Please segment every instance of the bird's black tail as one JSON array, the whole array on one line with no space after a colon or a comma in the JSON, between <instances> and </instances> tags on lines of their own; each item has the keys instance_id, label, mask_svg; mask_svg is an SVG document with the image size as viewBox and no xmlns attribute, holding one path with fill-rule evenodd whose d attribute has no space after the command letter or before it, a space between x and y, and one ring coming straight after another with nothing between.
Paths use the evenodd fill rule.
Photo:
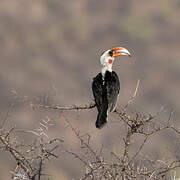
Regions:
<instances>
[{"instance_id":1,"label":"bird's black tail","mask_svg":"<svg viewBox=\"0 0 180 180\"><path fill-rule=\"evenodd\" d=\"M98 127L99 129L103 127L107 122L107 109L105 110L103 110L98 113L97 120L95 124L97 129Z\"/></svg>"}]
</instances>

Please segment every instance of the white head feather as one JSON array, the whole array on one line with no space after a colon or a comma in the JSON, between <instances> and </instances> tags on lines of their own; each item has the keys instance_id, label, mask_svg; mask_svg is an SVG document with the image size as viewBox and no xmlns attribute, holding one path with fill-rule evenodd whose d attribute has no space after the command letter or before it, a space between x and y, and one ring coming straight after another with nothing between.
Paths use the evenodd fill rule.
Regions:
<instances>
[{"instance_id":1,"label":"white head feather","mask_svg":"<svg viewBox=\"0 0 180 180\"><path fill-rule=\"evenodd\" d=\"M100 58L100 62L103 67L102 70L102 75L104 76L106 71L108 71L112 72L112 67L115 57L124 55L127 56L131 56L130 52L126 49L122 47L116 47L110 50L105 51L101 56Z\"/></svg>"},{"instance_id":2,"label":"white head feather","mask_svg":"<svg viewBox=\"0 0 180 180\"><path fill-rule=\"evenodd\" d=\"M112 65L114 61L114 57L110 56L109 52L112 50L108 50L106 51L101 55L100 60L101 65L103 66L102 70L102 74L104 77L104 75L107 70L111 72L112 72Z\"/></svg>"}]
</instances>

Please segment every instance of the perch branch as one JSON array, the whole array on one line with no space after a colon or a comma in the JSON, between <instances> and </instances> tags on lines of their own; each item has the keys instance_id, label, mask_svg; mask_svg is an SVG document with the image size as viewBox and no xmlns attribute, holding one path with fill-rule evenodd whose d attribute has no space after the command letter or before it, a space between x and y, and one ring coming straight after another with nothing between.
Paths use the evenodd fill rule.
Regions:
<instances>
[{"instance_id":1,"label":"perch branch","mask_svg":"<svg viewBox=\"0 0 180 180\"><path fill-rule=\"evenodd\" d=\"M75 105L67 106L51 105L46 105L38 104L40 105L32 104L31 103L31 107L34 109L39 108L49 109L60 110L64 111L62 110L85 110L94 108L96 106L94 102L91 102L91 103L84 105Z\"/></svg>"}]
</instances>

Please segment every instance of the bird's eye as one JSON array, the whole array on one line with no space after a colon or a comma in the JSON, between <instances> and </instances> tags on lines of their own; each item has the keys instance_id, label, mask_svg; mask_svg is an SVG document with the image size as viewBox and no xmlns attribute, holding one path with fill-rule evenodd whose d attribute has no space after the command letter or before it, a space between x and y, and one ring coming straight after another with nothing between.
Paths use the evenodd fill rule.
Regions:
<instances>
[{"instance_id":1,"label":"bird's eye","mask_svg":"<svg viewBox=\"0 0 180 180\"><path fill-rule=\"evenodd\" d=\"M114 51L115 50L110 50L109 53L109 54L112 58Z\"/></svg>"}]
</instances>

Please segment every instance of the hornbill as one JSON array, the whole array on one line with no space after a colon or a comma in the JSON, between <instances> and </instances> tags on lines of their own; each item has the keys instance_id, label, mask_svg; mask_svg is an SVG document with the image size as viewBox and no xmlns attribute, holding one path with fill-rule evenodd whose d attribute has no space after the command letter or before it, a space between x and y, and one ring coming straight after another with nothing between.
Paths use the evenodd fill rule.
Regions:
<instances>
[{"instance_id":1,"label":"hornbill","mask_svg":"<svg viewBox=\"0 0 180 180\"><path fill-rule=\"evenodd\" d=\"M117 75L113 70L112 72L112 66L115 59L115 57L123 55L130 56L131 56L130 52L126 49L122 47L116 47L106 51L102 54L100 58L100 62L102 66L102 68L101 72L97 74L97 76L93 78L92 87L93 94L95 99L96 106L98 111L98 114L97 119L95 124L97 128L102 128L107 122L108 111L109 112L113 112L116 108L118 98L120 89L120 83L119 79Z\"/></svg>"}]
</instances>

